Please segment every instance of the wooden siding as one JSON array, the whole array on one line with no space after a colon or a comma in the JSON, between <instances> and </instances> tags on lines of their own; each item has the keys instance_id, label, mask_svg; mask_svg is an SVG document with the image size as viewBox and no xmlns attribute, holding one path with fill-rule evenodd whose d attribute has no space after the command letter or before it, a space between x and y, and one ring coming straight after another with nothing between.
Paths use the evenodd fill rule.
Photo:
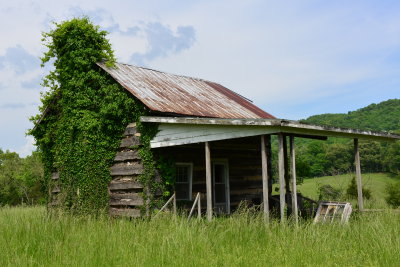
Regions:
<instances>
[{"instance_id":1,"label":"wooden siding","mask_svg":"<svg viewBox=\"0 0 400 267\"><path fill-rule=\"evenodd\" d=\"M144 204L143 193L144 187L138 180L138 175L142 174L144 168L136 147L140 145L139 134L134 123L128 125L124 133L124 137L121 141L120 148L115 157L113 166L110 167L110 172L112 179L108 187L110 197L109 204L109 215L115 217L141 217L141 208Z\"/></svg>"},{"instance_id":2,"label":"wooden siding","mask_svg":"<svg viewBox=\"0 0 400 267\"><path fill-rule=\"evenodd\" d=\"M251 137L227 140L223 141L210 142L211 156L211 161L224 159L227 160L229 167L230 205L232 212L236 209L238 205L241 201L245 201L251 204L260 204L262 197L262 176L260 142L259 136L255 137ZM171 157L177 162L188 162L193 163L192 198L193 200L198 192L201 192L202 207L206 208L206 180L205 157L204 143L187 145L154 149L157 154L166 157Z\"/></svg>"}]
</instances>

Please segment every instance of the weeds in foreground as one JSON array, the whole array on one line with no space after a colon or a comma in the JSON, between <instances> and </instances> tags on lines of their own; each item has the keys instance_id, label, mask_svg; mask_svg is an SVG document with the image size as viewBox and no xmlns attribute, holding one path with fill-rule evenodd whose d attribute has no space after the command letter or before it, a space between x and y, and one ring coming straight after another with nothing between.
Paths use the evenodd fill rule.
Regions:
<instances>
[{"instance_id":1,"label":"weeds in foreground","mask_svg":"<svg viewBox=\"0 0 400 267\"><path fill-rule=\"evenodd\" d=\"M246 209L225 218L216 218L211 222L194 219L188 221L186 217L179 216L174 219L170 215L161 216L153 220L117 220L106 217L76 216L65 214L58 216L49 216L44 207L0 208L0 266L57 266L61 265L86 266L272 266L397 266L400 261L400 215L389 211L381 213L353 215L348 225L314 225L309 221L301 221L297 228L289 221L283 225L274 219L267 226L258 211Z\"/></svg>"}]
</instances>

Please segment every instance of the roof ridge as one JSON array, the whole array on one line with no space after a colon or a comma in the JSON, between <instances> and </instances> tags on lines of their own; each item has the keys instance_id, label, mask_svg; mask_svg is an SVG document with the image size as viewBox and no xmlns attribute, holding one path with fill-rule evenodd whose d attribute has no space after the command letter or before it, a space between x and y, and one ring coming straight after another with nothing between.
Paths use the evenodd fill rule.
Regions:
<instances>
[{"instance_id":1,"label":"roof ridge","mask_svg":"<svg viewBox=\"0 0 400 267\"><path fill-rule=\"evenodd\" d=\"M141 68L139 69L144 69L160 73L162 73L175 76L181 77L188 78L200 81L209 82L213 82L204 79L190 76L178 74L170 73L171 72L162 71L146 67L136 65L132 64L116 62L118 64L124 65L132 67ZM215 83L214 81L213 83Z\"/></svg>"}]
</instances>

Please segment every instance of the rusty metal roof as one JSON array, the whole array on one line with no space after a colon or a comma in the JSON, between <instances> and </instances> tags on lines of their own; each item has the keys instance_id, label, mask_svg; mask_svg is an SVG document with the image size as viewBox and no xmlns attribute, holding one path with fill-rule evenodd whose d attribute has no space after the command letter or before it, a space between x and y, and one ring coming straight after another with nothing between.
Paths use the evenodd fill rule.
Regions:
<instances>
[{"instance_id":1,"label":"rusty metal roof","mask_svg":"<svg viewBox=\"0 0 400 267\"><path fill-rule=\"evenodd\" d=\"M188 116L222 118L258 118L273 119L275 117L257 107L244 97L228 89L217 83L207 81L200 79L166 73L141 67L118 63L112 68L107 67L104 63L98 63L98 65L113 77L116 81L153 111L171 114L176 114Z\"/></svg>"}]
</instances>

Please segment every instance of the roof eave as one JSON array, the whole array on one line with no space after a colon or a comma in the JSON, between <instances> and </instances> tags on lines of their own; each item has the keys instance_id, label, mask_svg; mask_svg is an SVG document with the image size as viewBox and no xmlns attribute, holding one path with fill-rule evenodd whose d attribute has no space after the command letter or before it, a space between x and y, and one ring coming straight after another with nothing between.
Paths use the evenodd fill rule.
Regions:
<instances>
[{"instance_id":1,"label":"roof eave","mask_svg":"<svg viewBox=\"0 0 400 267\"><path fill-rule=\"evenodd\" d=\"M278 132L284 133L289 135L292 134L296 135L313 136L339 137L346 138L355 138L379 141L395 141L400 139L400 135L384 132L380 132L356 129L352 129L326 126L307 124L301 123L297 121L293 121L281 119L231 119L209 118L172 117L164 117L142 116L140 121L150 123L173 124L213 125L228 126L243 126L266 127L278 127Z\"/></svg>"}]
</instances>

